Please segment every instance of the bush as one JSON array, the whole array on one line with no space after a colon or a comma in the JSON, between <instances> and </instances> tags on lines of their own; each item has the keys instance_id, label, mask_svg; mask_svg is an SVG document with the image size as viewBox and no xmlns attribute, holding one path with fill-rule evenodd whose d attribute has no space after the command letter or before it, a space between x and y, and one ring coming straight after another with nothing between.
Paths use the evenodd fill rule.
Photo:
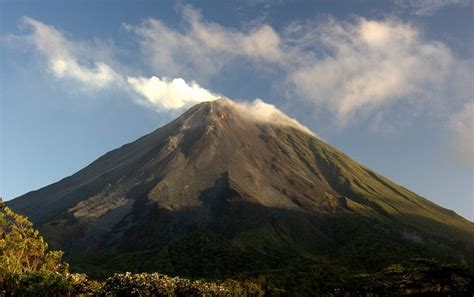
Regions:
<instances>
[{"instance_id":1,"label":"bush","mask_svg":"<svg viewBox=\"0 0 474 297\"><path fill-rule=\"evenodd\" d=\"M98 295L103 285L95 281L88 280L86 276L82 274L73 274L63 275L49 271L43 270L44 271L29 272L21 275L17 274L4 275L0 284L0 296L56 296Z\"/></svg>"},{"instance_id":2,"label":"bush","mask_svg":"<svg viewBox=\"0 0 474 297\"><path fill-rule=\"evenodd\" d=\"M151 273L133 274L128 272L123 274L115 274L106 280L102 292L105 296L145 296L149 295L160 296L230 296L230 291L223 286L213 283L208 283L201 281L192 281L177 277L171 277L157 273Z\"/></svg>"},{"instance_id":3,"label":"bush","mask_svg":"<svg viewBox=\"0 0 474 297\"><path fill-rule=\"evenodd\" d=\"M58 251L48 251L48 245L40 234L38 230L34 229L33 224L25 217L14 212L5 205L0 198L0 275L7 275L24 274L42 271L46 271L55 272L61 274L67 273L68 269L68 265L60 260L64 252Z\"/></svg>"},{"instance_id":4,"label":"bush","mask_svg":"<svg viewBox=\"0 0 474 297\"><path fill-rule=\"evenodd\" d=\"M100 283L88 280L85 274L70 274L68 264L62 261L63 251L50 251L47 244L39 232L27 218L14 212L4 204L0 197L0 296L10 295L19 296L69 296L83 294L95 295L103 287Z\"/></svg>"}]
</instances>

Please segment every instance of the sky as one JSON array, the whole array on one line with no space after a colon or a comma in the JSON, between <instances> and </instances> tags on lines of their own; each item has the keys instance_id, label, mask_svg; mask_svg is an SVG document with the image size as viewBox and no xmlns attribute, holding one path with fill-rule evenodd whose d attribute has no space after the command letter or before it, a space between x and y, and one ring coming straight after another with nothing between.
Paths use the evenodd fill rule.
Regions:
<instances>
[{"instance_id":1,"label":"sky","mask_svg":"<svg viewBox=\"0 0 474 297\"><path fill-rule=\"evenodd\" d=\"M474 2L461 0L331 1L177 1L26 1L0 0L0 196L8 200L66 177L86 166L105 153L164 125L194 104L224 96L241 102L255 112L284 112L323 139L361 163L407 188L474 221L474 80Z\"/></svg>"}]
</instances>

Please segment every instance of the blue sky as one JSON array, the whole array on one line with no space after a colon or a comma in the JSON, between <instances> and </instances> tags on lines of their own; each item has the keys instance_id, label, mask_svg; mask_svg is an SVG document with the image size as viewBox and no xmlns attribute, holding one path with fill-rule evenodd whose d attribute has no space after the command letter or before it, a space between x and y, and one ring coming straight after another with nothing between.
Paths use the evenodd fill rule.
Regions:
<instances>
[{"instance_id":1,"label":"blue sky","mask_svg":"<svg viewBox=\"0 0 474 297\"><path fill-rule=\"evenodd\" d=\"M2 1L0 5L0 195L7 200L49 184L74 173L105 153L161 126L174 118L194 103L223 95L239 101L252 101L259 98L283 111L353 158L415 192L474 221L473 87L474 7L473 1L291 1L195 1L191 2L143 1Z\"/></svg>"}]
</instances>

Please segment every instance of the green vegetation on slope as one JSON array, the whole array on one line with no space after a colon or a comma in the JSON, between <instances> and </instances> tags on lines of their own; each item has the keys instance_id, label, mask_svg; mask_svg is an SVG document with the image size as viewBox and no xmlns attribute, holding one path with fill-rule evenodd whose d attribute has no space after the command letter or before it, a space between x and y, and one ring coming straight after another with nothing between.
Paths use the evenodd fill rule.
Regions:
<instances>
[{"instance_id":1,"label":"green vegetation on slope","mask_svg":"<svg viewBox=\"0 0 474 297\"><path fill-rule=\"evenodd\" d=\"M169 277L158 273L146 274L133 274L129 273L112 275L102 282L89 280L85 274L77 274L69 273L69 265L61 260L63 253L59 251L50 251L47 244L31 222L25 217L18 214L6 207L0 198L0 296L75 296L79 295L104 296L228 296L231 292L227 287L213 283L198 280L194 281L177 277ZM246 289L238 285L230 283L234 289L239 290Z\"/></svg>"},{"instance_id":2,"label":"green vegetation on slope","mask_svg":"<svg viewBox=\"0 0 474 297\"><path fill-rule=\"evenodd\" d=\"M162 253L145 255L152 259L150 267L144 266L145 271L155 267L174 275L178 270L191 277L204 274L208 275L207 279L212 281L192 280L179 277L171 277L157 273L117 273L105 277L104 281L89 280L87 275L70 273L68 265L61 260L62 252L48 250L48 246L26 217L16 214L0 202L0 296L19 296L74 296L79 295L102 296L290 296L324 295L329 293L335 296L345 296L367 294L431 295L442 294L467 294L474 289L472 281L473 275L466 270L455 266L440 265L430 260L419 259L412 261L407 265L393 265L376 273L366 274L348 270L342 266L327 263L304 260L297 257L259 254L258 252L245 254L226 244L226 242L203 231L194 232L189 236L168 246ZM230 278L232 271L248 271ZM292 259L283 263L277 263L281 259Z\"/></svg>"}]
</instances>

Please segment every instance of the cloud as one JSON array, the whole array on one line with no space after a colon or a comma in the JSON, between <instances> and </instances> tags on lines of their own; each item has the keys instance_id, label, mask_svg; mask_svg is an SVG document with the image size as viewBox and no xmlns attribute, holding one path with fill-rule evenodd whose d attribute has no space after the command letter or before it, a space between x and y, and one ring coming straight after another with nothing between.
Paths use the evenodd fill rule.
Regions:
<instances>
[{"instance_id":1,"label":"cloud","mask_svg":"<svg viewBox=\"0 0 474 297\"><path fill-rule=\"evenodd\" d=\"M396 19L372 20L357 18L350 22L341 22L331 18L322 23L292 23L280 32L265 24L259 24L244 30L239 30L204 20L198 11L189 6L181 7L183 25L177 29L168 27L159 20L149 19L138 25L123 25L137 37L141 48L153 71L171 77L189 77L207 81L223 72L223 68L237 61L250 61L257 71L263 66L275 73L283 73L285 79L274 81L274 85L292 101L300 99L320 110L328 110L334 114L338 124L342 126L362 115L369 116L378 109L402 101L408 104L416 105L429 102L434 107L443 95L465 93L467 82L472 64L456 58L446 45L437 41L426 40L421 31L414 26Z\"/></svg>"},{"instance_id":2,"label":"cloud","mask_svg":"<svg viewBox=\"0 0 474 297\"><path fill-rule=\"evenodd\" d=\"M412 26L395 20L375 21L359 18L355 23L343 23L332 20L321 26L296 32L301 36L299 40L309 40L319 46L324 55L305 59L304 64L298 65L288 71L288 82L296 94L319 106L324 105L334 112L340 122L344 123L354 118L357 113L369 113L376 108L402 100L412 103L434 100L454 86L452 82L453 78L466 79L469 69L467 64L455 59L449 48L440 42L424 40L418 30Z\"/></svg>"},{"instance_id":3,"label":"cloud","mask_svg":"<svg viewBox=\"0 0 474 297\"><path fill-rule=\"evenodd\" d=\"M413 11L413 14L429 16L433 15L440 10L446 7L453 6L468 6L470 2L469 0L399 0L394 2L402 7L407 8Z\"/></svg>"},{"instance_id":4,"label":"cloud","mask_svg":"<svg viewBox=\"0 0 474 297\"><path fill-rule=\"evenodd\" d=\"M396 19L371 20L357 17L348 23L329 18L322 22L293 22L279 32L267 24L257 23L241 30L205 20L198 11L189 6L181 6L182 24L176 28L171 28L159 20L150 18L138 25L123 24L124 28L136 38L146 65L150 65L150 69L133 70L127 69L113 59L106 46L97 41L93 44L73 40L53 27L30 18L23 18L23 24L31 30L30 34L10 36L10 40L25 43L33 47L46 58L48 71L58 78L76 81L87 88L98 89L119 81L121 88L133 91L139 102L158 110L178 109L202 101L219 97L201 86L196 81L212 86L210 79L222 74L225 67L243 63L254 65L256 72L263 68L279 74L271 81L270 88L281 92L287 99L288 106L301 106L334 114L334 122L341 126L363 118L376 118L386 107L407 106L419 109L428 103L427 114L442 104L456 106L468 100L466 96L472 92L471 80L473 62L457 58L446 45L438 41L427 40L419 29L413 25ZM142 72L151 70L156 76L140 76ZM376 121L383 124L384 119L379 116ZM449 96L451 102L444 103Z\"/></svg>"},{"instance_id":5,"label":"cloud","mask_svg":"<svg viewBox=\"0 0 474 297\"><path fill-rule=\"evenodd\" d=\"M466 103L461 111L451 116L450 121L450 127L452 130L455 143L455 147L457 155L460 161L464 164L474 165L474 103L471 101L470 103Z\"/></svg>"},{"instance_id":6,"label":"cloud","mask_svg":"<svg viewBox=\"0 0 474 297\"><path fill-rule=\"evenodd\" d=\"M201 102L212 101L219 99L224 99L224 97L214 94L210 91L199 86L196 82L186 83L184 79L180 78L171 79L152 76L151 78L137 77L128 77L127 81L137 93L141 94L146 101L146 104L153 107L158 110L168 110L181 109ZM294 127L311 135L316 136L311 130L294 119L290 117L271 104L266 103L261 99L258 98L253 101L236 101L228 100L222 101L231 106L241 115L252 121L270 123L277 125Z\"/></svg>"},{"instance_id":7,"label":"cloud","mask_svg":"<svg viewBox=\"0 0 474 297\"><path fill-rule=\"evenodd\" d=\"M124 28L138 37L138 40L145 57L149 58L154 72L173 77L181 77L185 75L193 77L207 78L218 74L224 66L235 59L244 57L257 62L280 63L285 57L281 44L280 38L276 31L268 25L260 25L244 32L222 26L216 23L206 22L196 10L189 6L184 6L180 9L184 23L181 30L168 27L162 21L150 18L137 26L124 23Z\"/></svg>"},{"instance_id":8,"label":"cloud","mask_svg":"<svg viewBox=\"0 0 474 297\"><path fill-rule=\"evenodd\" d=\"M128 77L127 81L136 92L140 94L146 99L148 104L159 110L174 109L180 109L184 107L188 107L194 104L205 101L209 101L217 99L220 96L213 94L200 86L194 81L189 84L187 84L183 78L176 78L171 80L166 78L161 79L153 75L151 78L137 77Z\"/></svg>"},{"instance_id":9,"label":"cloud","mask_svg":"<svg viewBox=\"0 0 474 297\"><path fill-rule=\"evenodd\" d=\"M100 50L91 47L79 42L68 39L65 35L56 29L32 18L26 17L22 17L22 24L29 32L23 35L11 35L6 38L8 42L19 44L24 44L34 47L40 54L46 58L47 70L59 79L69 79L81 83L83 87L90 88L101 88L115 81L119 80L120 76L107 64L104 61L96 60L95 56Z\"/></svg>"},{"instance_id":10,"label":"cloud","mask_svg":"<svg viewBox=\"0 0 474 297\"><path fill-rule=\"evenodd\" d=\"M266 103L261 99L258 98L253 101L249 102L239 102L229 101L229 103L242 115L254 121L271 123L284 126L290 126L305 132L311 135L316 136L309 128L305 126L300 123L295 119L290 117L271 104Z\"/></svg>"}]
</instances>

